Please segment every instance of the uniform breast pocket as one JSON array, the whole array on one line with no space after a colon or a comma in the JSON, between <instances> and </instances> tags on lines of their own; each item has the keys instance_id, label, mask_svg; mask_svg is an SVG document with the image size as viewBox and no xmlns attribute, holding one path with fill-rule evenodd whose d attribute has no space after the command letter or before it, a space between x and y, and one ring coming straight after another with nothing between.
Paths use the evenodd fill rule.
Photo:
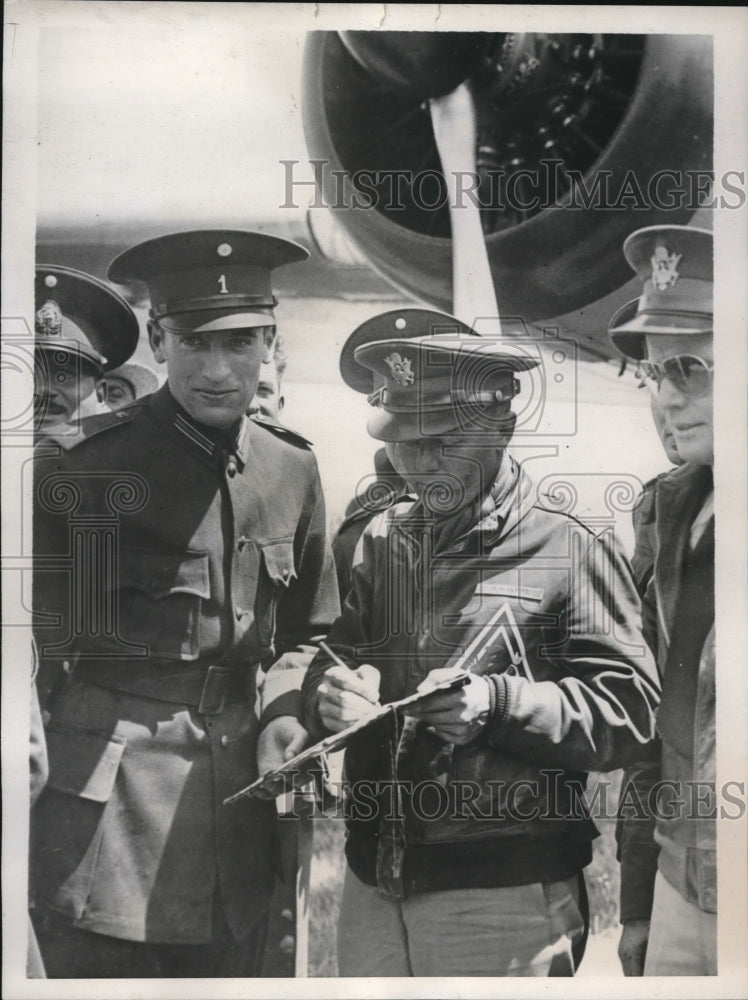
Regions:
<instances>
[{"instance_id":1,"label":"uniform breast pocket","mask_svg":"<svg viewBox=\"0 0 748 1000\"><path fill-rule=\"evenodd\" d=\"M255 618L259 641L262 646L269 647L273 645L276 627L277 609L280 600L297 576L295 565L292 538L259 543L260 562L255 607Z\"/></svg>"},{"instance_id":2,"label":"uniform breast pocket","mask_svg":"<svg viewBox=\"0 0 748 1000\"><path fill-rule=\"evenodd\" d=\"M183 660L195 660L199 654L199 624L202 601L210 598L209 562L207 553L193 552L173 553L131 548L121 550L118 578L119 614L119 632L124 641L146 645L149 656Z\"/></svg>"}]
</instances>

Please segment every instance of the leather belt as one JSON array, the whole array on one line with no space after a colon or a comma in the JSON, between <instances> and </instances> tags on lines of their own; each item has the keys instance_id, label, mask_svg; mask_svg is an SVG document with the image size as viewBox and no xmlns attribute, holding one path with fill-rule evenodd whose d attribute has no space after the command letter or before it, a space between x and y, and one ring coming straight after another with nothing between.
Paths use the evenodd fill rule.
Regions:
<instances>
[{"instance_id":1,"label":"leather belt","mask_svg":"<svg viewBox=\"0 0 748 1000\"><path fill-rule=\"evenodd\" d=\"M219 665L203 666L161 667L146 663L109 663L100 661L78 661L74 670L75 679L113 690L149 699L186 705L197 708L201 714L211 715L220 714L226 705L247 698L246 677L233 668Z\"/></svg>"}]
</instances>

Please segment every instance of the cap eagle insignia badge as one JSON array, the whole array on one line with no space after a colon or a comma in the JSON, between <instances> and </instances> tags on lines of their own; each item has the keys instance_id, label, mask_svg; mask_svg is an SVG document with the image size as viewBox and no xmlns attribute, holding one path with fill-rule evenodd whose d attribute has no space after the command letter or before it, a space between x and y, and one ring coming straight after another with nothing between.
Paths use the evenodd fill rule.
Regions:
<instances>
[{"instance_id":1,"label":"cap eagle insignia badge","mask_svg":"<svg viewBox=\"0 0 748 1000\"><path fill-rule=\"evenodd\" d=\"M650 260L652 267L652 281L657 291L663 291L675 285L679 277L678 266L683 254L669 254L665 246L661 245L656 247Z\"/></svg>"},{"instance_id":2,"label":"cap eagle insignia badge","mask_svg":"<svg viewBox=\"0 0 748 1000\"><path fill-rule=\"evenodd\" d=\"M58 337L62 334L63 316L59 304L54 300L47 300L35 314L35 330L41 337Z\"/></svg>"},{"instance_id":3,"label":"cap eagle insignia badge","mask_svg":"<svg viewBox=\"0 0 748 1000\"><path fill-rule=\"evenodd\" d=\"M396 352L384 358L390 370L395 381L402 386L406 386L414 383L414 375L412 369L412 363L410 359L404 358Z\"/></svg>"}]
</instances>

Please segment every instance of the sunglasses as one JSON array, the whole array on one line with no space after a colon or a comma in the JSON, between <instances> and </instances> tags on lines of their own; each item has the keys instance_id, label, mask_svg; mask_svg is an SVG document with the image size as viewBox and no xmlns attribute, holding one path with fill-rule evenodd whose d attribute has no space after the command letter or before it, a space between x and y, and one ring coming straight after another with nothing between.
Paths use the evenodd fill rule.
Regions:
<instances>
[{"instance_id":1,"label":"sunglasses","mask_svg":"<svg viewBox=\"0 0 748 1000\"><path fill-rule=\"evenodd\" d=\"M638 364L637 377L642 379L642 385L646 385L653 393L658 392L662 382L665 378L681 393L694 397L702 396L708 393L712 386L714 366L698 356L688 355L678 355L660 363L642 360Z\"/></svg>"}]
</instances>

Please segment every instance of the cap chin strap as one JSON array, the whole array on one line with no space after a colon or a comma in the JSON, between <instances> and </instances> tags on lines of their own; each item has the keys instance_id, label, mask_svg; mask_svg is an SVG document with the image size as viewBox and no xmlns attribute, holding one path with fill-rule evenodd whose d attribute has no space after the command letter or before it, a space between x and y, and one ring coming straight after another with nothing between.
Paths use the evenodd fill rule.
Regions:
<instances>
[{"instance_id":1,"label":"cap chin strap","mask_svg":"<svg viewBox=\"0 0 748 1000\"><path fill-rule=\"evenodd\" d=\"M242 309L248 306L255 308L264 308L271 310L279 303L275 296L245 294L222 294L201 298L181 300L154 305L149 312L151 319L156 320L172 315L216 309ZM272 320L272 313L268 312L268 316Z\"/></svg>"}]
</instances>

